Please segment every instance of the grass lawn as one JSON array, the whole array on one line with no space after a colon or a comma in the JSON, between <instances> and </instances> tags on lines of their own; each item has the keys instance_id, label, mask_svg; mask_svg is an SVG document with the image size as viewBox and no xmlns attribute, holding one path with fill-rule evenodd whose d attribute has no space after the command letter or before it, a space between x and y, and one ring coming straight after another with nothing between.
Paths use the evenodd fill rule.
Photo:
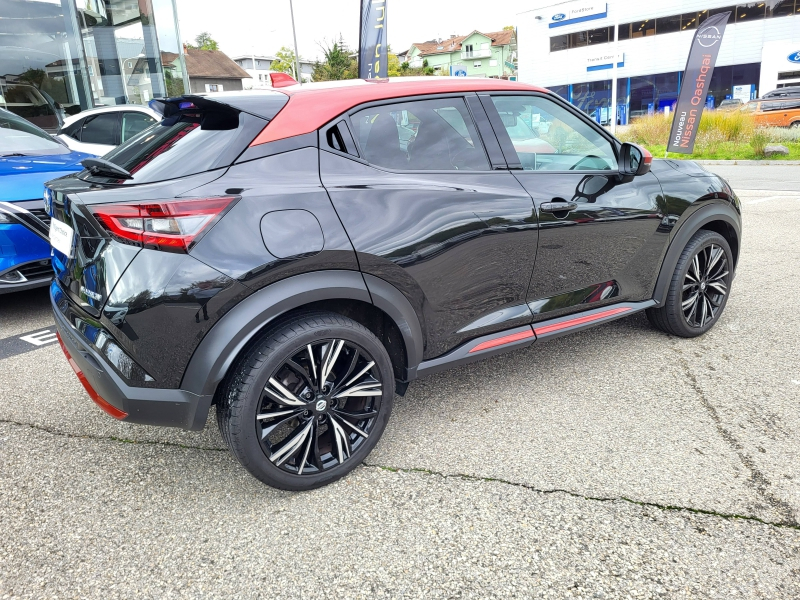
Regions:
<instances>
[{"instance_id":1,"label":"grass lawn","mask_svg":"<svg viewBox=\"0 0 800 600\"><path fill-rule=\"evenodd\" d=\"M723 142L717 144L712 148L701 148L699 144L695 145L695 152L691 155L675 153L669 153L668 158L679 159L702 160L800 160L800 143L779 143L789 149L789 156L777 155L766 157L756 154L749 143ZM644 143L643 146L652 153L655 158L664 158L666 144L656 145Z\"/></svg>"}]
</instances>

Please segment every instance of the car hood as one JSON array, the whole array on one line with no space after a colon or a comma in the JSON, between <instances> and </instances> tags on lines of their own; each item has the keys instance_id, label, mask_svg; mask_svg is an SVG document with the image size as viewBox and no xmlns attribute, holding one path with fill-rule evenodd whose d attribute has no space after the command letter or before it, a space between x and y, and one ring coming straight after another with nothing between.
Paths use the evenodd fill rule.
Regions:
<instances>
[{"instance_id":1,"label":"car hood","mask_svg":"<svg viewBox=\"0 0 800 600\"><path fill-rule=\"evenodd\" d=\"M9 157L0 157L0 201L17 201L42 198L43 185L46 181L60 177L66 174L82 171L81 161L94 155L74 151L66 154L56 155Z\"/></svg>"}]
</instances>

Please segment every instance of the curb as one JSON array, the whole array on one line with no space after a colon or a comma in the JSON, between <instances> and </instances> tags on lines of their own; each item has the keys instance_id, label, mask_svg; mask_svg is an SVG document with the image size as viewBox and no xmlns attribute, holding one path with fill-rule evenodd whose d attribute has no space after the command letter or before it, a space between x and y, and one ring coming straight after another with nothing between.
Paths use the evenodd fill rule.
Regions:
<instances>
[{"instance_id":1,"label":"curb","mask_svg":"<svg viewBox=\"0 0 800 600\"><path fill-rule=\"evenodd\" d=\"M744 165L751 166L756 165L771 166L775 165L796 166L800 166L800 161L796 160L694 160L693 162L703 165Z\"/></svg>"}]
</instances>

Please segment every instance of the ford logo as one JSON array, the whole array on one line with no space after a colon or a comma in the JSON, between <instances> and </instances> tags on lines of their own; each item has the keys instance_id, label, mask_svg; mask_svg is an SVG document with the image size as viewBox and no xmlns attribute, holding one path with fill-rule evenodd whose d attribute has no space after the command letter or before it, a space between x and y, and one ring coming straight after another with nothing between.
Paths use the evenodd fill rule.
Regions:
<instances>
[{"instance_id":1,"label":"ford logo","mask_svg":"<svg viewBox=\"0 0 800 600\"><path fill-rule=\"evenodd\" d=\"M791 54L787 57L788 61L795 63L800 63L800 51L798 51Z\"/></svg>"},{"instance_id":2,"label":"ford logo","mask_svg":"<svg viewBox=\"0 0 800 600\"><path fill-rule=\"evenodd\" d=\"M552 18L553 21L559 21L563 20L566 16L566 15L562 13L559 13L552 16Z\"/></svg>"}]
</instances>

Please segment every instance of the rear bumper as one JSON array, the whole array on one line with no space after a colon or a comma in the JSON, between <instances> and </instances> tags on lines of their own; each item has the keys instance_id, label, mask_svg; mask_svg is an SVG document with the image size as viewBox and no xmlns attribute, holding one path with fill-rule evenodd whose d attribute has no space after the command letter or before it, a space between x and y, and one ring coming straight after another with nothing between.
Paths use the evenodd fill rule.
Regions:
<instances>
[{"instance_id":1,"label":"rear bumper","mask_svg":"<svg viewBox=\"0 0 800 600\"><path fill-rule=\"evenodd\" d=\"M67 301L63 294L58 294L58 285L53 283L50 294L57 329L64 350L68 353L76 372L92 398L103 410L122 421L141 424L175 427L190 430L201 430L205 425L211 399L178 389L142 388L129 386L106 362L79 330L70 322L68 306L63 306Z\"/></svg>"}]
</instances>

